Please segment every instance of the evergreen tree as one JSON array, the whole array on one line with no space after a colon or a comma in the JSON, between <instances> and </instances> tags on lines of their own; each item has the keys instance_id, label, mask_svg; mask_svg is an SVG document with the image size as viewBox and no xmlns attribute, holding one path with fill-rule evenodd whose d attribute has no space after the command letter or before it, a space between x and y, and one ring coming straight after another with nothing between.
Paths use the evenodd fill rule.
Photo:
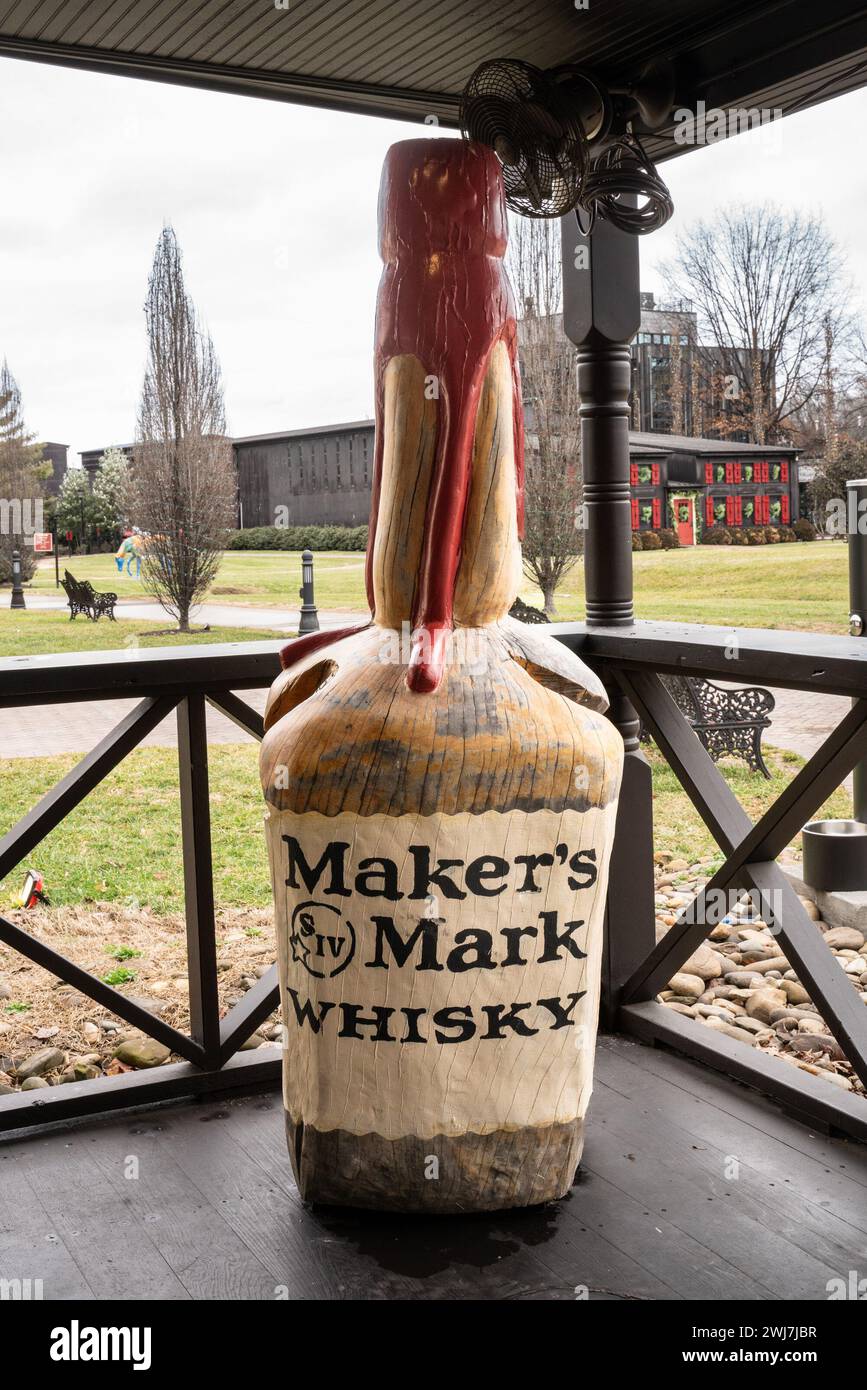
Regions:
<instances>
[{"instance_id":1,"label":"evergreen tree","mask_svg":"<svg viewBox=\"0 0 867 1390\"><path fill-rule=\"evenodd\" d=\"M43 529L43 502L46 478L51 474L51 464L45 462L41 445L37 444L25 424L20 389L5 359L0 370L0 583L11 580L13 551L20 551L24 578L31 578L35 570L32 536L34 531Z\"/></svg>"}]
</instances>

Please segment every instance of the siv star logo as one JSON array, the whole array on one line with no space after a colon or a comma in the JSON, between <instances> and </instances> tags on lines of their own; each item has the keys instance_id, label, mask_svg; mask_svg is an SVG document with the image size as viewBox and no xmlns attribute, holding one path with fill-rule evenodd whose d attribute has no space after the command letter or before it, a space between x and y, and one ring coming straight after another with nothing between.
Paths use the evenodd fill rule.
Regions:
<instances>
[{"instance_id":1,"label":"siv star logo","mask_svg":"<svg viewBox=\"0 0 867 1390\"><path fill-rule=\"evenodd\" d=\"M301 964L310 975L318 979L333 978L346 968L355 953L356 937L352 923L343 919L339 909L331 905L308 900L297 905L292 913L289 938L292 960Z\"/></svg>"}]
</instances>

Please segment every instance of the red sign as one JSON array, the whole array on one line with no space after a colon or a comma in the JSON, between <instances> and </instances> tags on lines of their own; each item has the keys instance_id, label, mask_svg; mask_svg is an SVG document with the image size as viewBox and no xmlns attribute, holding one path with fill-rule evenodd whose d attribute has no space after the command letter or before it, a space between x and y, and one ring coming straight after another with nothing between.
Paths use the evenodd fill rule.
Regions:
<instances>
[{"instance_id":1,"label":"red sign","mask_svg":"<svg viewBox=\"0 0 867 1390\"><path fill-rule=\"evenodd\" d=\"M34 532L33 537L33 547L35 552L49 554L53 553L53 537L51 532Z\"/></svg>"}]
</instances>

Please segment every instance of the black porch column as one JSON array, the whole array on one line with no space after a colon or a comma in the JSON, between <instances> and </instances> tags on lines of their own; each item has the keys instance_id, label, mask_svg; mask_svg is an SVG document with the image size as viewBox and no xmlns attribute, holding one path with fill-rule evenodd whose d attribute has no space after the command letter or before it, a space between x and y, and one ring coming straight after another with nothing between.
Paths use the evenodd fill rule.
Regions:
<instances>
[{"instance_id":1,"label":"black porch column","mask_svg":"<svg viewBox=\"0 0 867 1390\"><path fill-rule=\"evenodd\" d=\"M600 220L588 237L582 234L573 215L562 220L564 330L576 347L581 421L581 448L584 497L584 558L587 627L632 624L633 610L629 446L630 342L641 323L638 239ZM608 891L602 985L602 1025L615 1027L619 992L626 979L653 948L655 937L651 771L638 742L639 723L635 710L613 682L608 687L611 718L624 738L626 757Z\"/></svg>"}]
</instances>

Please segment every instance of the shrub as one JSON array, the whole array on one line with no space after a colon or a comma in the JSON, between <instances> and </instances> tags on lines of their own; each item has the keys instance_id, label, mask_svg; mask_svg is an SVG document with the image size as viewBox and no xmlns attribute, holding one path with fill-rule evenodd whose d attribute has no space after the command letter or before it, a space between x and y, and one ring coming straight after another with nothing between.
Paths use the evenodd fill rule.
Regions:
<instances>
[{"instance_id":1,"label":"shrub","mask_svg":"<svg viewBox=\"0 0 867 1390\"><path fill-rule=\"evenodd\" d=\"M658 532L663 549L670 549L679 548L680 542L677 531L673 528L663 528Z\"/></svg>"},{"instance_id":2,"label":"shrub","mask_svg":"<svg viewBox=\"0 0 867 1390\"><path fill-rule=\"evenodd\" d=\"M731 540L733 545L743 546L748 544L747 536L743 528L738 527L731 530Z\"/></svg>"},{"instance_id":3,"label":"shrub","mask_svg":"<svg viewBox=\"0 0 867 1390\"><path fill-rule=\"evenodd\" d=\"M32 547L27 545L23 537L12 536L8 538L8 544L0 544L0 584L11 584L12 578L12 557L14 548L20 549L22 580L26 582L32 579L36 571L36 557ZM6 536L0 539L6 541Z\"/></svg>"},{"instance_id":4,"label":"shrub","mask_svg":"<svg viewBox=\"0 0 867 1390\"><path fill-rule=\"evenodd\" d=\"M720 545L728 545L732 544L732 534L725 526L713 526L705 529L702 533L701 540L701 544Z\"/></svg>"},{"instance_id":5,"label":"shrub","mask_svg":"<svg viewBox=\"0 0 867 1390\"><path fill-rule=\"evenodd\" d=\"M313 551L364 551L367 545L368 526L353 527L329 525L323 526L253 527L230 532L226 548L233 550L276 550L299 551L306 549Z\"/></svg>"},{"instance_id":6,"label":"shrub","mask_svg":"<svg viewBox=\"0 0 867 1390\"><path fill-rule=\"evenodd\" d=\"M779 528L780 538L781 542L786 543L792 543L796 541L797 537L795 531L789 525L784 525Z\"/></svg>"},{"instance_id":7,"label":"shrub","mask_svg":"<svg viewBox=\"0 0 867 1390\"><path fill-rule=\"evenodd\" d=\"M813 541L817 539L817 531L813 524L806 518L799 518L794 524L793 529L795 536L800 541Z\"/></svg>"},{"instance_id":8,"label":"shrub","mask_svg":"<svg viewBox=\"0 0 867 1390\"><path fill-rule=\"evenodd\" d=\"M768 544L780 543L780 533L778 528L771 525L763 527L766 541Z\"/></svg>"},{"instance_id":9,"label":"shrub","mask_svg":"<svg viewBox=\"0 0 867 1390\"><path fill-rule=\"evenodd\" d=\"M747 540L748 545L759 545L766 544L766 536L763 528L751 527L746 530Z\"/></svg>"},{"instance_id":10,"label":"shrub","mask_svg":"<svg viewBox=\"0 0 867 1390\"><path fill-rule=\"evenodd\" d=\"M643 548L642 534L637 530L632 530L632 551L641 551Z\"/></svg>"},{"instance_id":11,"label":"shrub","mask_svg":"<svg viewBox=\"0 0 867 1390\"><path fill-rule=\"evenodd\" d=\"M655 532L651 531L645 531L642 536L642 549L646 551L659 550L662 548L662 542L659 535Z\"/></svg>"}]
</instances>

